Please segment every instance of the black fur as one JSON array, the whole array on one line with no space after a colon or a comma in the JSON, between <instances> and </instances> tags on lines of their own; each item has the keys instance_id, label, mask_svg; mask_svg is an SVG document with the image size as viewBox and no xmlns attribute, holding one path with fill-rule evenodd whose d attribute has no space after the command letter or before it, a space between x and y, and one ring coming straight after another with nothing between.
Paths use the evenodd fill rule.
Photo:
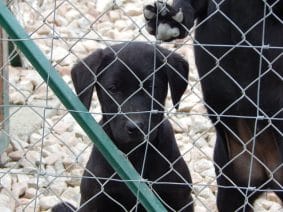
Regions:
<instances>
[{"instance_id":1,"label":"black fur","mask_svg":"<svg viewBox=\"0 0 283 212\"><path fill-rule=\"evenodd\" d=\"M184 160L181 156L169 121L163 115L165 99L167 95L167 88L169 82L173 103L178 108L178 103L187 86L188 70L188 63L178 55L160 47L156 49L151 45L140 43L131 43L129 44L118 44L105 49L97 50L72 68L72 78L77 94L85 106L89 109L93 91L95 86L103 114L103 118L100 122L105 131L121 151L128 155L129 160L138 172L143 174L143 178L153 182L152 188L164 202L169 205L168 209L180 210L184 207L183 211L193 211L193 203L191 195L191 187L185 184L191 184L191 177ZM117 174L107 183L105 179L109 178L114 174L114 170L108 164L102 155L94 146L86 167L81 184L81 201L79 211L105 211L114 212L134 209L138 199L130 191L124 183L119 181ZM148 134L150 130L149 143L147 147L144 136ZM138 204L138 211L145 211L142 206ZM152 114L148 113L153 109L159 112ZM154 62L158 71L154 74ZM173 164L174 170L171 170L170 164ZM156 51L156 59L154 59L154 51ZM160 182L170 182L164 185ZM154 89L153 97L150 95ZM182 185L176 185L179 183L186 183ZM148 149L145 155L146 146ZM164 61L168 62L164 66ZM95 177L103 179L91 178ZM143 168L144 158L145 163Z\"/></svg>"},{"instance_id":2,"label":"black fur","mask_svg":"<svg viewBox=\"0 0 283 212\"><path fill-rule=\"evenodd\" d=\"M215 125L217 136L214 157L218 185L232 187L236 185L240 187L254 187L261 189L269 188L282 190L283 182L283 170L281 166L283 153L283 109L283 85L282 81L283 69L282 49L283 45L283 1L269 0L265 1L257 0L227 0L223 1L217 0L174 0L172 7L166 4L168 15L161 17L156 15L151 19L147 19L147 23L151 30L150 34L157 34L156 21L160 20L158 24L168 21L170 26L180 28L180 38L184 38L188 33L183 26L189 29L196 20L195 40L197 44L203 44L195 46L195 59L201 82L205 102L211 120ZM255 200L262 192L237 188L229 188L218 187L217 204L219 211L234 211L238 209L245 211L252 210L252 205ZM172 24L172 17L179 8L183 8L184 18L183 23ZM257 159L253 160L253 168L250 167L252 148ZM155 5L149 5L144 8L154 10ZM277 192L278 196L283 200L283 192ZM268 45L272 48L259 48L263 45ZM176 38L167 38L163 39L169 41ZM244 202L247 195L248 202ZM248 178L251 174L250 184ZM267 17L263 19L265 13ZM248 150L244 148L245 144Z\"/></svg>"}]
</instances>

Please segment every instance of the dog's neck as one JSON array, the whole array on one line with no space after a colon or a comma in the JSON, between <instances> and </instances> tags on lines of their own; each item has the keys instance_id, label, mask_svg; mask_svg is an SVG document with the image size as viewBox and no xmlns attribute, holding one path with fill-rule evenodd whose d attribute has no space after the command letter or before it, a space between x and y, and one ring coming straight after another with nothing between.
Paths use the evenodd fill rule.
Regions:
<instances>
[{"instance_id":1,"label":"dog's neck","mask_svg":"<svg viewBox=\"0 0 283 212\"><path fill-rule=\"evenodd\" d=\"M107 121L104 122L103 119L99 122L106 133L111 139L115 144L119 150L123 152L135 168L139 173L144 169L143 176L148 176L148 168L143 168L152 166L153 161L157 161L156 157L159 159L163 156L158 155L164 155L170 161L174 161L178 158L172 157L172 153L177 151L172 139L175 139L173 133L166 134L171 130L169 121L164 122L155 130L158 130L157 134L158 136L149 142L152 144L148 145L146 141L138 147L136 143L130 144L129 143L120 145L115 143L110 127L107 123ZM98 156L99 154L103 159L103 157L99 151L96 151ZM172 134L173 137L167 136ZM92 147L96 150L95 146Z\"/></svg>"}]
</instances>

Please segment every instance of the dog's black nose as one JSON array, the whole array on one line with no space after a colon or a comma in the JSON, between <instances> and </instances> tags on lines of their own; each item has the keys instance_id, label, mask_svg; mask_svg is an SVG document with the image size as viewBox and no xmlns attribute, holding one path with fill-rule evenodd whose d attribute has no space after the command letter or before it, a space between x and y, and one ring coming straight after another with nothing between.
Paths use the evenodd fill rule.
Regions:
<instances>
[{"instance_id":1,"label":"dog's black nose","mask_svg":"<svg viewBox=\"0 0 283 212\"><path fill-rule=\"evenodd\" d=\"M129 135L135 135L141 132L143 128L143 123L140 121L133 121L129 120L126 124L126 129Z\"/></svg>"}]
</instances>

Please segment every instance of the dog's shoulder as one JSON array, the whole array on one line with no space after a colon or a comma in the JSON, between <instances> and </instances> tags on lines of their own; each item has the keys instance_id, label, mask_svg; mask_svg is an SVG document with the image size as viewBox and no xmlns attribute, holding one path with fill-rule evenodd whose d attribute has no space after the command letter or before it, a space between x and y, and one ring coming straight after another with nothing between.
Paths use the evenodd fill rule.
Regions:
<instances>
[{"instance_id":1,"label":"dog's shoulder","mask_svg":"<svg viewBox=\"0 0 283 212\"><path fill-rule=\"evenodd\" d=\"M162 154L167 156L170 157L178 157L180 154L179 149L177 145L176 139L175 137L173 128L170 122L167 119L163 121L163 123L159 126L158 131L157 142L157 148Z\"/></svg>"}]
</instances>

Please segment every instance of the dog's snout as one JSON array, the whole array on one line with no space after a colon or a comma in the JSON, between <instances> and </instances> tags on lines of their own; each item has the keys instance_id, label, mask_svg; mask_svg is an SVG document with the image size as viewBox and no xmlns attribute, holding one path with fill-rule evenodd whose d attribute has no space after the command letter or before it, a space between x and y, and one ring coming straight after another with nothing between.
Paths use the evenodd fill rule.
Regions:
<instances>
[{"instance_id":1,"label":"dog's snout","mask_svg":"<svg viewBox=\"0 0 283 212\"><path fill-rule=\"evenodd\" d=\"M133 121L129 120L126 124L126 129L129 135L135 135L141 132L144 126L144 124L140 121Z\"/></svg>"}]
</instances>

